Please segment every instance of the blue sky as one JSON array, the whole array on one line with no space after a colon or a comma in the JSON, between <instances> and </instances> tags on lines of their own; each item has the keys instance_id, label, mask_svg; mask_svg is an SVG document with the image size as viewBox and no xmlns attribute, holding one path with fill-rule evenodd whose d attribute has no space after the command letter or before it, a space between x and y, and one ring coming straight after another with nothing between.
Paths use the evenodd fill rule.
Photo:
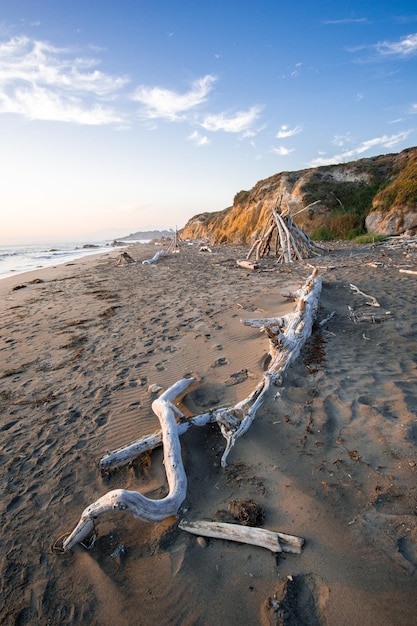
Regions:
<instances>
[{"instance_id":1,"label":"blue sky","mask_svg":"<svg viewBox=\"0 0 417 626\"><path fill-rule=\"evenodd\" d=\"M234 194L273 174L399 151L417 144L417 3L408 1L244 0L49 0L0 0L0 243L111 238L142 229L183 226L189 218L200 212L221 210L232 204Z\"/></svg>"}]
</instances>

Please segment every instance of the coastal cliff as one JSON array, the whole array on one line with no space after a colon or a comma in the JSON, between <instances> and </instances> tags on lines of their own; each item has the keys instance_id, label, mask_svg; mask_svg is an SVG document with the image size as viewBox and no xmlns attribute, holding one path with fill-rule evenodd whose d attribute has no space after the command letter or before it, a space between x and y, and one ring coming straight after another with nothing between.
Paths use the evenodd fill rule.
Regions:
<instances>
[{"instance_id":1,"label":"coastal cliff","mask_svg":"<svg viewBox=\"0 0 417 626\"><path fill-rule=\"evenodd\" d=\"M409 148L397 154L390 154L357 160L352 162L306 169L292 172L282 172L260 181L249 191L240 191L235 195L232 206L217 212L199 214L190 219L181 232L182 238L197 239L208 239L212 244L229 243L248 243L258 235L269 217L272 207L288 208L296 224L315 239L349 239L366 232L388 235L408 234L413 235L417 233L417 148ZM307 205L313 205L301 212Z\"/></svg>"}]
</instances>

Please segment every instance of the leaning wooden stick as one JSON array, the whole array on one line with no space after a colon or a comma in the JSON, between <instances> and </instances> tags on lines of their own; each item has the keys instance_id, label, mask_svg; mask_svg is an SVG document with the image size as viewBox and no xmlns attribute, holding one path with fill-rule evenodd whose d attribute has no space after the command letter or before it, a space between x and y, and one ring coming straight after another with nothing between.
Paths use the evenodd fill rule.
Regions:
<instances>
[{"instance_id":1,"label":"leaning wooden stick","mask_svg":"<svg viewBox=\"0 0 417 626\"><path fill-rule=\"evenodd\" d=\"M181 450L177 425L172 402L184 393L194 379L190 378L178 381L153 402L152 409L158 417L161 425L164 454L164 462L169 490L167 496L159 500L151 500L138 492L119 489L110 491L84 510L76 527L63 544L63 549L67 551L87 537L93 529L95 519L106 512L114 510L125 511L140 519L147 521L159 521L176 514L186 496L187 480L181 456Z\"/></svg>"},{"instance_id":2,"label":"leaning wooden stick","mask_svg":"<svg viewBox=\"0 0 417 626\"><path fill-rule=\"evenodd\" d=\"M192 534L209 537L228 540L258 546L268 549L274 553L284 552L291 553L301 553L304 542L303 538L263 529L227 523L199 521L188 522L182 519L179 524L179 528Z\"/></svg>"}]
</instances>

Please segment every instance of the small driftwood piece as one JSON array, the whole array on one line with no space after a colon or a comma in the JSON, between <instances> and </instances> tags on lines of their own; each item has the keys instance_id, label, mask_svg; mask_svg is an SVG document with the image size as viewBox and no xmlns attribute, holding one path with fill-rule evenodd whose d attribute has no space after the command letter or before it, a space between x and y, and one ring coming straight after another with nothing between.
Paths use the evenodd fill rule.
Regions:
<instances>
[{"instance_id":1,"label":"small driftwood piece","mask_svg":"<svg viewBox=\"0 0 417 626\"><path fill-rule=\"evenodd\" d=\"M215 522L199 521L188 522L182 519L179 524L179 528L189 533L196 535L228 540L248 544L265 548L274 553L286 552L300 554L304 544L304 539L299 537L278 532L236 524Z\"/></svg>"},{"instance_id":2,"label":"small driftwood piece","mask_svg":"<svg viewBox=\"0 0 417 626\"><path fill-rule=\"evenodd\" d=\"M413 270L405 269L400 269L399 272L402 273L413 275L417 275L417 271Z\"/></svg>"},{"instance_id":3,"label":"small driftwood piece","mask_svg":"<svg viewBox=\"0 0 417 626\"><path fill-rule=\"evenodd\" d=\"M351 290L360 295L361 295L370 300L370 302L366 302L367 305L375 307L380 307L380 305L376 299L376 298L371 295L366 294L360 290L355 285L351 284L350 285Z\"/></svg>"},{"instance_id":4,"label":"small driftwood piece","mask_svg":"<svg viewBox=\"0 0 417 626\"><path fill-rule=\"evenodd\" d=\"M176 411L173 401L184 394L194 378L180 380L167 390L153 402L152 409L159 419L161 426L164 455L164 463L169 490L168 494L160 500L152 500L138 492L121 489L112 490L87 507L83 512L76 527L63 543L63 550L68 551L88 536L94 528L94 520L107 512L116 510L127 512L139 519L147 521L159 521L176 514L186 496L187 480L181 456L181 450L177 424L175 417Z\"/></svg>"},{"instance_id":5,"label":"small driftwood piece","mask_svg":"<svg viewBox=\"0 0 417 626\"><path fill-rule=\"evenodd\" d=\"M259 268L259 264L255 262L251 262L247 260L237 260L236 263L238 266L244 268L244 269L255 270Z\"/></svg>"},{"instance_id":6,"label":"small driftwood piece","mask_svg":"<svg viewBox=\"0 0 417 626\"><path fill-rule=\"evenodd\" d=\"M142 261L142 264L145 265L156 263L164 254L164 250L160 250L150 259L149 259Z\"/></svg>"}]
</instances>

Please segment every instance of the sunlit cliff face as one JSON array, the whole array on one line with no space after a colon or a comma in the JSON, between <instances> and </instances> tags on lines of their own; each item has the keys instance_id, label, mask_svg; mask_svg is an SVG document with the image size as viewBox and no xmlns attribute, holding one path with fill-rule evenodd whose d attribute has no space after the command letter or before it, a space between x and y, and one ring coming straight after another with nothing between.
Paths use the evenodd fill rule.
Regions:
<instances>
[{"instance_id":1,"label":"sunlit cliff face","mask_svg":"<svg viewBox=\"0 0 417 626\"><path fill-rule=\"evenodd\" d=\"M366 229L370 232L391 235L404 233L413 234L417 231L417 148L412 148L397 154L385 155L338 165L325 166L292 172L280 173L259 182L249 191L241 191L236 194L232 206L216 213L204 213L191 218L182 231L182 237L191 239L208 238L213 244L228 243L249 243L262 229L274 207L281 211L289 211L297 225L310 235L319 238L321 232L328 232L331 238L350 238L354 233L358 234Z\"/></svg>"}]
</instances>

